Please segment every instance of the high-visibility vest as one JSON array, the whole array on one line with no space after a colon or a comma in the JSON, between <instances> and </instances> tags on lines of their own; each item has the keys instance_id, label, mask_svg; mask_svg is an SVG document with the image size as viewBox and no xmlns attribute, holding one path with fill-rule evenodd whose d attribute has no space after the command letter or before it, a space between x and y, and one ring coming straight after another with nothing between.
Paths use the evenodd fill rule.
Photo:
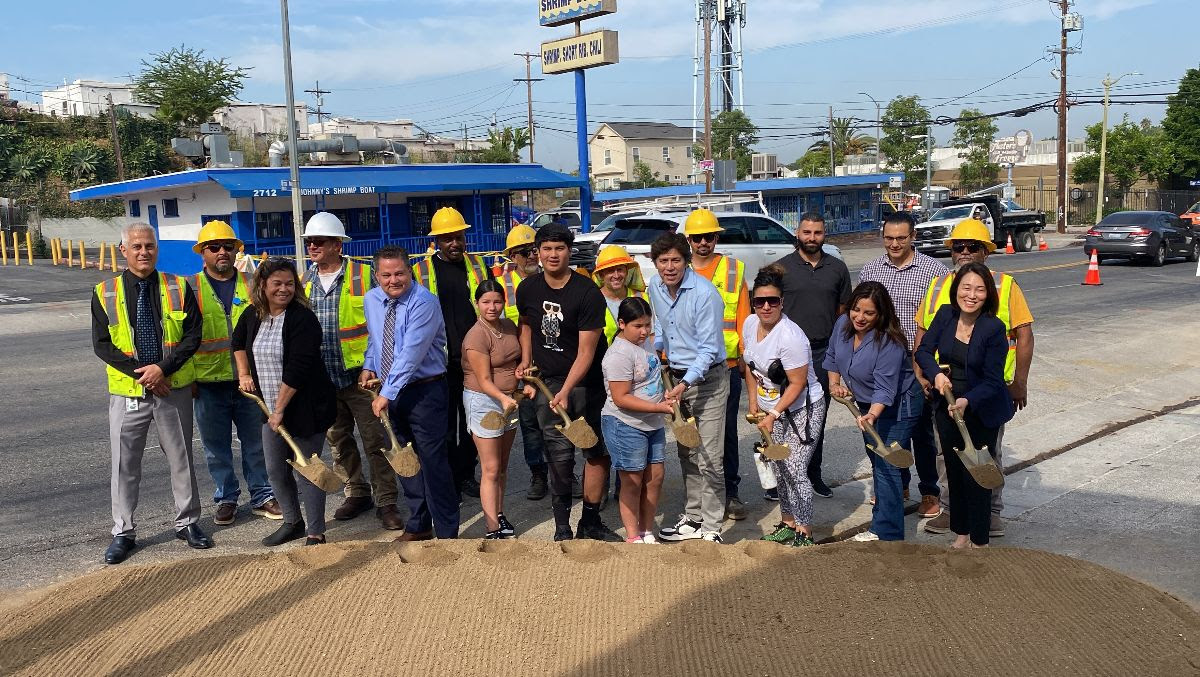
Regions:
<instances>
[{"instance_id":1,"label":"high-visibility vest","mask_svg":"<svg viewBox=\"0 0 1200 677\"><path fill-rule=\"evenodd\" d=\"M338 307L338 336L344 368L348 370L363 366L368 339L368 333L364 306L365 294L369 290L372 271L371 266L353 261L347 257L343 257L342 283ZM304 280L306 293L311 299L313 286L313 279L317 274L314 266L306 271Z\"/></svg>"},{"instance_id":2,"label":"high-visibility vest","mask_svg":"<svg viewBox=\"0 0 1200 677\"><path fill-rule=\"evenodd\" d=\"M618 330L617 318L611 313L606 301L605 308L605 321L604 334L607 344L611 345ZM647 292L634 290L626 287L626 298L635 297L644 299L648 301Z\"/></svg>"},{"instance_id":3,"label":"high-visibility vest","mask_svg":"<svg viewBox=\"0 0 1200 677\"><path fill-rule=\"evenodd\" d=\"M993 271L993 276L999 295L999 303L996 317L1003 322L1007 330L1008 344L1004 374L1005 381L1011 383L1015 377L1016 343L1016 336L1011 323L1010 302L1012 289L1015 282L1013 277L1005 273ZM949 303L950 288L954 278L954 272L932 279L920 308L922 312L921 326L928 328L939 308Z\"/></svg>"},{"instance_id":4,"label":"high-visibility vest","mask_svg":"<svg viewBox=\"0 0 1200 677\"><path fill-rule=\"evenodd\" d=\"M106 312L110 337L114 346L127 356L136 358L136 348L133 335L133 328L130 322L122 276L118 276L95 285L95 292ZM185 306L186 280L182 277L158 272L163 338L162 350L164 359L172 354L183 336L183 323L186 318ZM111 366L106 366L109 393L125 397L145 397L145 389L132 377L128 376ZM180 388L191 384L194 380L194 370L190 359L177 371L169 376L171 388Z\"/></svg>"},{"instance_id":5,"label":"high-visibility vest","mask_svg":"<svg viewBox=\"0 0 1200 677\"><path fill-rule=\"evenodd\" d=\"M231 334L241 315L250 305L249 289L251 276L241 271L236 274L236 288L229 315L219 300L203 270L190 279L202 317L203 335L201 344L192 359L196 382L226 382L234 380L233 359L231 349Z\"/></svg>"},{"instance_id":6,"label":"high-visibility vest","mask_svg":"<svg viewBox=\"0 0 1200 677\"><path fill-rule=\"evenodd\" d=\"M474 307L474 297L476 289L481 282L487 279L487 266L481 256L470 254L464 256L468 281L468 301ZM438 294L436 273L430 256L423 259L413 267L415 281L425 287L436 296Z\"/></svg>"},{"instance_id":7,"label":"high-visibility vest","mask_svg":"<svg viewBox=\"0 0 1200 677\"><path fill-rule=\"evenodd\" d=\"M515 324L519 323L519 313L516 303L516 290L523 279L513 270L503 273L497 278L503 283L505 291L505 316Z\"/></svg>"},{"instance_id":8,"label":"high-visibility vest","mask_svg":"<svg viewBox=\"0 0 1200 677\"><path fill-rule=\"evenodd\" d=\"M735 360L740 357L739 347L740 339L738 328L736 324L740 292L745 278L745 263L728 256L720 255L720 257L710 281L715 286L723 301L723 326L722 330L727 359Z\"/></svg>"}]
</instances>

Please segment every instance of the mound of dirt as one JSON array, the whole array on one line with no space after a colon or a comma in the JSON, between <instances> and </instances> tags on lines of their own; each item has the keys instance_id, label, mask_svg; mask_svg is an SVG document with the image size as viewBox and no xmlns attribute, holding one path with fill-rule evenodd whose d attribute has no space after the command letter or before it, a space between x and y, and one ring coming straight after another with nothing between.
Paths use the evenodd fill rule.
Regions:
<instances>
[{"instance_id":1,"label":"mound of dirt","mask_svg":"<svg viewBox=\"0 0 1200 677\"><path fill-rule=\"evenodd\" d=\"M1044 552L1001 548L967 552L901 543L840 544L799 550L758 542L729 546L693 541L680 546L636 544L450 541L403 544L347 542L267 554L208 558L144 567L115 567L62 585L22 605L0 607L0 674L56 675L277 674L300 675L402 674L511 675L861 675L878 673L1036 675L1200 675L1200 614L1168 595L1096 565Z\"/></svg>"}]
</instances>

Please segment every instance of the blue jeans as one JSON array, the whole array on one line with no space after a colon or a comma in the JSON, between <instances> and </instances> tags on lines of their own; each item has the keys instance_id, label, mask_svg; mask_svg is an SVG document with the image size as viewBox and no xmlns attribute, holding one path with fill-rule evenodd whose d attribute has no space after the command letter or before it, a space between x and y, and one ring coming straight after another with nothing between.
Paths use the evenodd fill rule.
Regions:
<instances>
[{"instance_id":1,"label":"blue jeans","mask_svg":"<svg viewBox=\"0 0 1200 677\"><path fill-rule=\"evenodd\" d=\"M420 460L421 470L412 478L399 477L410 514L404 530L410 533L433 531L438 539L457 538L460 524L459 493L455 485L447 447L446 432L449 407L449 393L447 381L444 377L433 381L406 385L389 405L389 414L396 434L401 444L411 441Z\"/></svg>"},{"instance_id":2,"label":"blue jeans","mask_svg":"<svg viewBox=\"0 0 1200 677\"><path fill-rule=\"evenodd\" d=\"M872 523L871 530L882 541L904 540L904 514L902 470L892 465L873 453L867 452L871 461L874 490L876 502L872 510ZM916 418L916 410L911 402L912 392L902 396L910 401L888 407L875 423L875 429L886 446L894 441L903 446L908 444ZM864 415L870 408L869 403L858 402L858 407ZM874 444L873 438L863 432L864 444ZM923 399L923 393L918 398Z\"/></svg>"},{"instance_id":3,"label":"blue jeans","mask_svg":"<svg viewBox=\"0 0 1200 677\"><path fill-rule=\"evenodd\" d=\"M625 423L611 415L602 415L601 420L602 432L610 455L613 468L619 471L630 472L641 472L650 464L664 464L666 439L664 427L651 431L643 431Z\"/></svg>"},{"instance_id":4,"label":"blue jeans","mask_svg":"<svg viewBox=\"0 0 1200 677\"><path fill-rule=\"evenodd\" d=\"M250 496L250 504L254 507L260 506L275 496L270 484L264 458L262 435L263 415L254 402L241 395L235 382L197 383L198 395L194 403L195 416L207 463L215 487L214 503L237 503L240 493L239 484L234 465L232 449L232 433L235 425L241 449L242 471Z\"/></svg>"},{"instance_id":5,"label":"blue jeans","mask_svg":"<svg viewBox=\"0 0 1200 677\"><path fill-rule=\"evenodd\" d=\"M729 369L730 384L726 407L725 434L723 457L723 467L726 495L726 500L738 497L740 478L739 474L740 466L738 426L738 420L740 416L740 398L744 381L742 373L736 366Z\"/></svg>"}]
</instances>

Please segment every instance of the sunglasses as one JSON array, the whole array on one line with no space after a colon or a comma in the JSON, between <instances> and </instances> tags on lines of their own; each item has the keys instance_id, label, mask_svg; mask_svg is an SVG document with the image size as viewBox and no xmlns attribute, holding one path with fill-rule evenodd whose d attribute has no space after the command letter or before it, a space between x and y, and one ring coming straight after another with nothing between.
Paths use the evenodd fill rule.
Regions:
<instances>
[{"instance_id":1,"label":"sunglasses","mask_svg":"<svg viewBox=\"0 0 1200 677\"><path fill-rule=\"evenodd\" d=\"M213 243L205 246L205 249L211 253L217 253L223 250L226 252L232 252L236 249L236 245L232 243Z\"/></svg>"},{"instance_id":2,"label":"sunglasses","mask_svg":"<svg viewBox=\"0 0 1200 677\"><path fill-rule=\"evenodd\" d=\"M319 248L324 246L331 241L329 238L312 238L306 240L306 246Z\"/></svg>"},{"instance_id":3,"label":"sunglasses","mask_svg":"<svg viewBox=\"0 0 1200 677\"><path fill-rule=\"evenodd\" d=\"M754 308L773 307L777 307L781 305L782 300L780 296L760 296L752 299L752 304Z\"/></svg>"},{"instance_id":4,"label":"sunglasses","mask_svg":"<svg viewBox=\"0 0 1200 677\"><path fill-rule=\"evenodd\" d=\"M535 249L532 247L524 247L526 248L515 249L510 252L510 255L513 257L519 256L528 258L534 253Z\"/></svg>"},{"instance_id":5,"label":"sunglasses","mask_svg":"<svg viewBox=\"0 0 1200 677\"><path fill-rule=\"evenodd\" d=\"M977 253L984 249L984 244L977 242L967 242L965 243L955 243L952 247L953 252L958 253L970 252L971 253Z\"/></svg>"},{"instance_id":6,"label":"sunglasses","mask_svg":"<svg viewBox=\"0 0 1200 677\"><path fill-rule=\"evenodd\" d=\"M692 235L687 237L691 242L698 243L702 242L706 243L715 241L717 236L715 233L704 233L706 234Z\"/></svg>"}]
</instances>

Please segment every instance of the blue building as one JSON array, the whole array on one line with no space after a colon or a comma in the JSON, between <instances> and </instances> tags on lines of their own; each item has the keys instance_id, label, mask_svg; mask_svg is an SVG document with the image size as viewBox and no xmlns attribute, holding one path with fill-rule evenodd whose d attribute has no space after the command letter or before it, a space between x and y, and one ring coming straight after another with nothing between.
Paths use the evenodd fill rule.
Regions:
<instances>
[{"instance_id":1,"label":"blue building","mask_svg":"<svg viewBox=\"0 0 1200 677\"><path fill-rule=\"evenodd\" d=\"M301 166L301 192L305 220L317 211L329 211L340 217L353 241L345 245L346 254L367 257L384 244L398 244L415 254L426 250L431 218L437 209L448 205L459 210L473 227L468 231L468 248L473 251L499 251L510 226L510 200L512 191L582 187L581 179L532 164L418 164L402 165ZM228 221L246 245L248 254L295 255L289 171L285 168L229 168L199 169L94 186L70 192L71 200L123 199L127 216L147 222L156 230L160 244L159 269L181 275L199 272L202 260L191 249L202 224L215 218Z\"/></svg>"}]
</instances>

